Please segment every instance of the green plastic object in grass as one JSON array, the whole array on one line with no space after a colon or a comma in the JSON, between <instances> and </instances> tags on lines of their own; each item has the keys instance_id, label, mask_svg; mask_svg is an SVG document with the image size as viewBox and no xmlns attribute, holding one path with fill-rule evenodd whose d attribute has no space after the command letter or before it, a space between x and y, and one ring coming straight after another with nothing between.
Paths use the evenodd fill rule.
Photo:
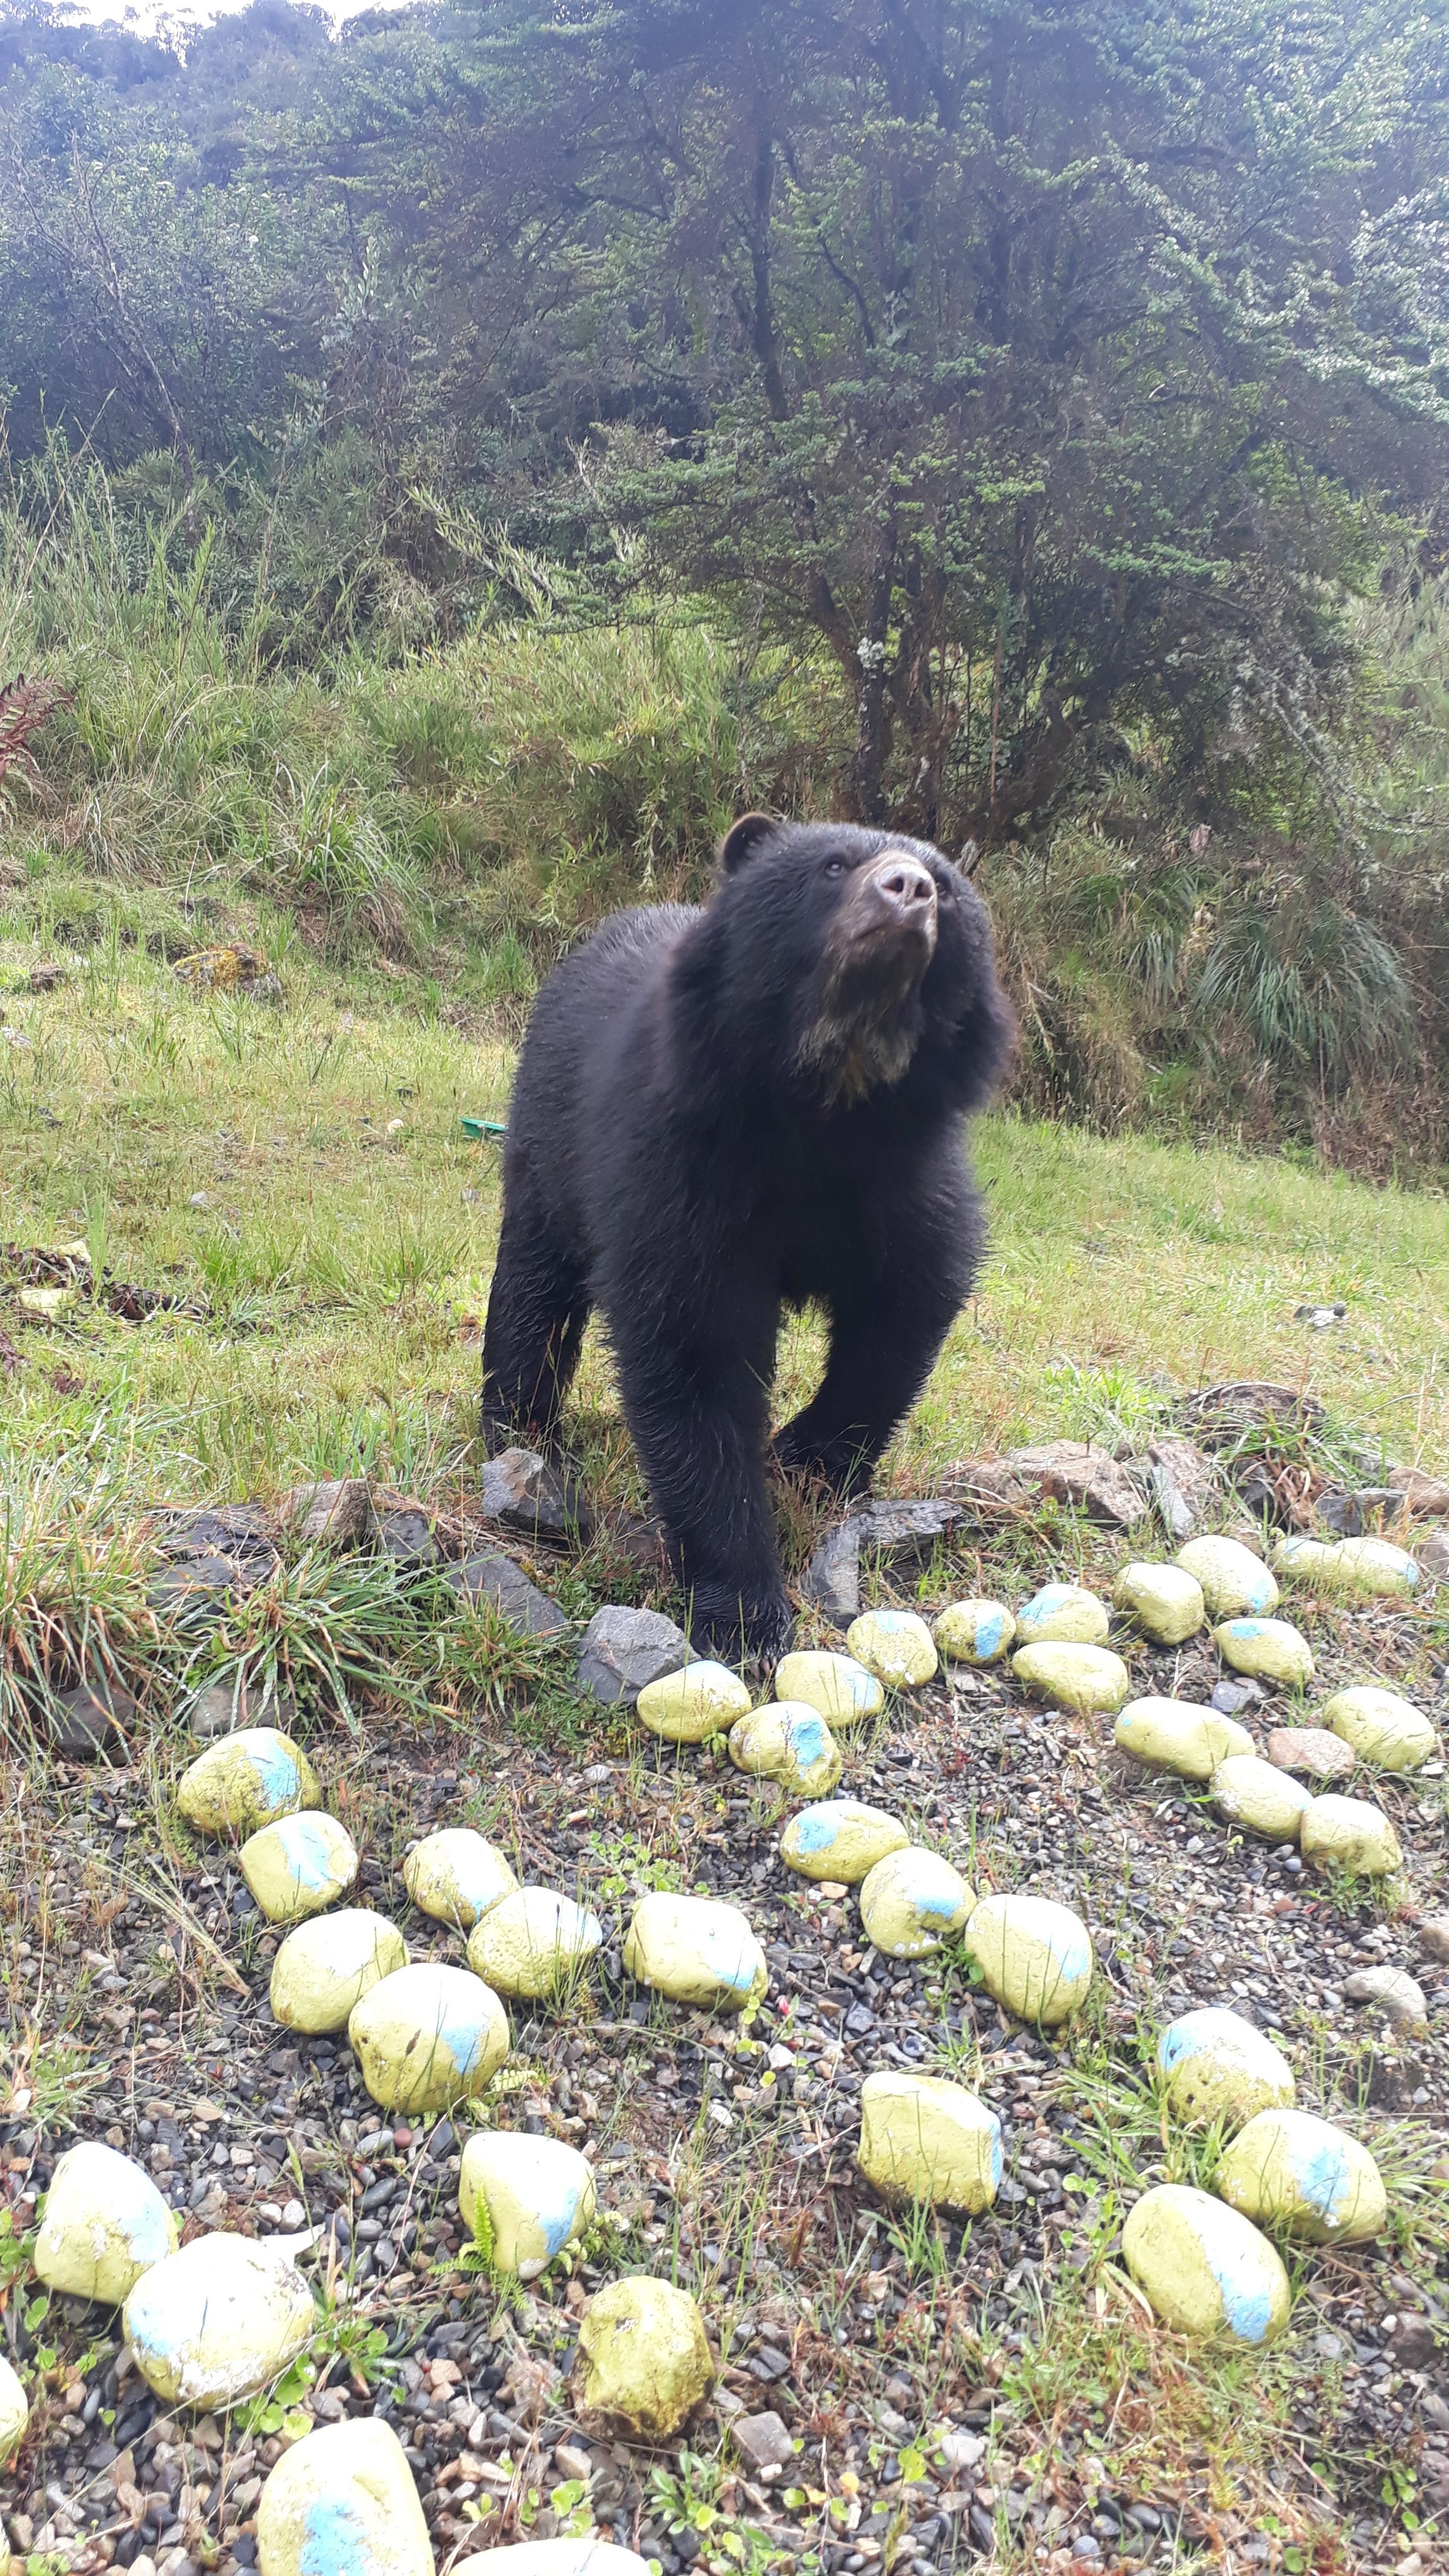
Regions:
<instances>
[{"instance_id":1,"label":"green plastic object in grass","mask_svg":"<svg viewBox=\"0 0 1449 2576\"><path fill-rule=\"evenodd\" d=\"M475 1140L498 1140L506 1136L507 1130L505 1122L465 1115L459 1120L464 1134Z\"/></svg>"}]
</instances>

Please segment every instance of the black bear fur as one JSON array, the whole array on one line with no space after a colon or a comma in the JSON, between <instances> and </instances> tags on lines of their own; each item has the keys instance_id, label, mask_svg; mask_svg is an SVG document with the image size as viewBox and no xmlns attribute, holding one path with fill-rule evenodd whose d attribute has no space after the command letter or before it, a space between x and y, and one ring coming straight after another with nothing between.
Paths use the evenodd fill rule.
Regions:
<instances>
[{"instance_id":1,"label":"black bear fur","mask_svg":"<svg viewBox=\"0 0 1449 2576\"><path fill-rule=\"evenodd\" d=\"M626 1418L692 1609L692 1633L722 1651L777 1652L792 1628L767 1488L769 1406L781 1309L817 1300L830 1319L830 1358L818 1392L773 1443L776 1462L850 1495L866 1487L884 1447L922 1388L980 1264L985 1232L960 1123L986 1100L1010 1050L1013 1020L996 978L988 915L968 880L932 846L875 830L744 817L722 844L719 887L706 907L638 909L615 916L552 973L535 1002L518 1067L505 1148L503 1222L484 1340L484 1439L551 1441L591 1308L603 1310L616 1358Z\"/></svg>"}]
</instances>

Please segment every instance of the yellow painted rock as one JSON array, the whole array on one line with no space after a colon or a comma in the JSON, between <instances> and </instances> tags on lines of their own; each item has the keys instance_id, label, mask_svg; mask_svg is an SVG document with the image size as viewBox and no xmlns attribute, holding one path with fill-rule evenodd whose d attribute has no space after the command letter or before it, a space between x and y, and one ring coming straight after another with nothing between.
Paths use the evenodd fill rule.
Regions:
<instances>
[{"instance_id":1,"label":"yellow painted rock","mask_svg":"<svg viewBox=\"0 0 1449 2576\"><path fill-rule=\"evenodd\" d=\"M1154 1642L1176 1646L1197 1633L1205 1623L1206 1607L1202 1589L1196 1578L1180 1566L1147 1562L1132 1562L1120 1571L1114 1586L1114 1604Z\"/></svg>"},{"instance_id":2,"label":"yellow painted rock","mask_svg":"<svg viewBox=\"0 0 1449 2576\"><path fill-rule=\"evenodd\" d=\"M157 2187L139 2165L101 2142L86 2142L69 2149L56 2164L32 2258L38 2277L48 2288L111 2306L120 2306L143 2273L176 2250L177 2222Z\"/></svg>"},{"instance_id":3,"label":"yellow painted rock","mask_svg":"<svg viewBox=\"0 0 1449 2576\"><path fill-rule=\"evenodd\" d=\"M780 1844L781 1857L792 1870L813 1880L856 1884L891 1851L905 1848L911 1838L901 1819L849 1798L818 1802L801 1810L785 1827Z\"/></svg>"},{"instance_id":4,"label":"yellow painted rock","mask_svg":"<svg viewBox=\"0 0 1449 2576\"><path fill-rule=\"evenodd\" d=\"M1367 1801L1328 1793L1312 1799L1302 1816L1301 1847L1305 1858L1322 1868L1333 1862L1354 1874L1370 1877L1390 1877L1402 1866L1402 1851L1392 1823L1382 1811Z\"/></svg>"},{"instance_id":5,"label":"yellow painted rock","mask_svg":"<svg viewBox=\"0 0 1449 2576\"><path fill-rule=\"evenodd\" d=\"M1172 2111L1187 2124L1210 2126L1218 2121L1236 2130L1265 2109L1293 2106L1296 2088L1291 2065L1271 2039L1241 2016L1225 2008L1207 2007L1180 2016L1163 2031L1157 2045L1157 2063Z\"/></svg>"},{"instance_id":6,"label":"yellow painted rock","mask_svg":"<svg viewBox=\"0 0 1449 2576\"><path fill-rule=\"evenodd\" d=\"M491 2260L500 2269L526 2280L537 2276L565 2246L588 2229L595 2211L594 2169L577 2149L553 2138L508 2131L481 2131L469 2138L462 2155L459 2191L460 2212L471 2233L486 2242Z\"/></svg>"},{"instance_id":7,"label":"yellow painted rock","mask_svg":"<svg viewBox=\"0 0 1449 2576\"><path fill-rule=\"evenodd\" d=\"M1287 2274L1275 2249L1247 2219L1212 2195L1189 2186L1167 2184L1151 2189L1134 2205L1123 2228L1122 2247L1127 2268L1164 2324L1196 2339L1220 2336L1248 2345L1265 2345L1280 2333L1288 2321L1291 2299Z\"/></svg>"},{"instance_id":8,"label":"yellow painted rock","mask_svg":"<svg viewBox=\"0 0 1449 2576\"><path fill-rule=\"evenodd\" d=\"M1298 1780L1255 1754L1229 1756L1211 1775L1210 1790L1216 1804L1229 1822L1274 1841L1295 1843L1299 1838L1304 1810L1311 1802L1311 1794Z\"/></svg>"},{"instance_id":9,"label":"yellow painted rock","mask_svg":"<svg viewBox=\"0 0 1449 2576\"><path fill-rule=\"evenodd\" d=\"M182 1815L200 1831L215 1835L248 1836L280 1817L321 1805L317 1778L304 1754L285 1734L271 1728L242 1728L213 1743L187 1768L177 1788L177 1803Z\"/></svg>"},{"instance_id":10,"label":"yellow painted rock","mask_svg":"<svg viewBox=\"0 0 1449 2576\"><path fill-rule=\"evenodd\" d=\"M918 1688L932 1679L938 1668L937 1650L926 1622L914 1613L889 1608L861 1614L850 1626L845 1640L849 1654L883 1683L896 1688Z\"/></svg>"},{"instance_id":11,"label":"yellow painted rock","mask_svg":"<svg viewBox=\"0 0 1449 2576\"><path fill-rule=\"evenodd\" d=\"M1321 1723L1351 1747L1357 1756L1387 1771L1412 1771L1433 1757L1439 1749L1439 1736L1427 1717L1409 1701L1392 1691L1371 1684L1341 1689L1330 1698L1321 1713Z\"/></svg>"},{"instance_id":12,"label":"yellow painted rock","mask_svg":"<svg viewBox=\"0 0 1449 2576\"><path fill-rule=\"evenodd\" d=\"M168 2404L182 2404L204 2412L223 2411L277 2378L315 2332L320 2318L310 2290L287 2254L251 2239L221 2232L200 2237L146 2271L133 2287L123 2310L123 2331L146 2383Z\"/></svg>"},{"instance_id":13,"label":"yellow painted rock","mask_svg":"<svg viewBox=\"0 0 1449 2576\"><path fill-rule=\"evenodd\" d=\"M245 1881L260 1911L273 1923L292 1923L326 1909L352 1886L358 1871L358 1855L350 1836L337 1820L321 1812L287 1816L263 1828L245 1842L238 1857Z\"/></svg>"},{"instance_id":14,"label":"yellow painted rock","mask_svg":"<svg viewBox=\"0 0 1449 2576\"><path fill-rule=\"evenodd\" d=\"M1244 1726L1208 1707L1157 1697L1147 1697L1130 1702L1119 1714L1113 1733L1116 1744L1142 1762L1197 1782L1206 1782L1220 1763L1234 1756L1252 1756L1255 1742Z\"/></svg>"},{"instance_id":15,"label":"yellow painted rock","mask_svg":"<svg viewBox=\"0 0 1449 2576\"><path fill-rule=\"evenodd\" d=\"M1314 1660L1308 1641L1292 1623L1277 1619L1246 1616L1228 1620L1213 1629L1213 1639L1224 1661L1237 1671L1293 1689L1304 1689L1314 1674Z\"/></svg>"},{"instance_id":16,"label":"yellow painted rock","mask_svg":"<svg viewBox=\"0 0 1449 2576\"><path fill-rule=\"evenodd\" d=\"M973 2215L992 2205L1002 2177L1003 2155L1000 2123L995 2113L964 2087L948 2080L893 2070L872 2072L862 2087L858 2167L867 2180L889 2198L924 2202Z\"/></svg>"},{"instance_id":17,"label":"yellow painted rock","mask_svg":"<svg viewBox=\"0 0 1449 2576\"><path fill-rule=\"evenodd\" d=\"M1012 1671L1031 1693L1057 1707L1078 1714L1115 1714L1129 1695L1131 1685L1127 1666L1117 1654L1098 1645L1064 1642L1049 1642L1023 1647L1012 1655Z\"/></svg>"},{"instance_id":18,"label":"yellow painted rock","mask_svg":"<svg viewBox=\"0 0 1449 2576\"><path fill-rule=\"evenodd\" d=\"M523 1887L504 1897L484 1914L468 1938L468 1960L475 1974L503 1995L531 2000L555 1994L602 1946L603 1932L597 1916L565 1895L539 1887Z\"/></svg>"},{"instance_id":19,"label":"yellow painted rock","mask_svg":"<svg viewBox=\"0 0 1449 2576\"><path fill-rule=\"evenodd\" d=\"M951 1605L938 1616L933 1627L934 1642L947 1661L962 1662L974 1667L985 1667L1001 1659L1016 1638L1016 1617L1006 1605L988 1600L966 1600Z\"/></svg>"},{"instance_id":20,"label":"yellow painted rock","mask_svg":"<svg viewBox=\"0 0 1449 2576\"><path fill-rule=\"evenodd\" d=\"M885 1703L884 1685L851 1656L827 1651L800 1651L784 1657L775 1672L775 1687L778 1700L803 1701L814 1707L836 1731L879 1714Z\"/></svg>"},{"instance_id":21,"label":"yellow painted rock","mask_svg":"<svg viewBox=\"0 0 1449 2576\"><path fill-rule=\"evenodd\" d=\"M719 1662L696 1660L644 1686L638 1694L637 1709L641 1722L658 1737L676 1743L699 1743L726 1730L751 1707L751 1692L739 1677Z\"/></svg>"},{"instance_id":22,"label":"yellow painted rock","mask_svg":"<svg viewBox=\"0 0 1449 2576\"><path fill-rule=\"evenodd\" d=\"M21 2383L9 2361L0 2356L0 2466L9 2461L23 2438L28 2425L29 2405Z\"/></svg>"},{"instance_id":23,"label":"yellow painted rock","mask_svg":"<svg viewBox=\"0 0 1449 2576\"><path fill-rule=\"evenodd\" d=\"M638 2436L661 2440L671 2437L706 2395L713 2381L714 2366L699 2307L687 2292L649 2276L611 2281L588 2302L579 2328L579 2348L583 2366L583 2403L588 2410L622 2424Z\"/></svg>"},{"instance_id":24,"label":"yellow painted rock","mask_svg":"<svg viewBox=\"0 0 1449 2576\"><path fill-rule=\"evenodd\" d=\"M421 1961L402 1968L373 1987L355 2007L348 2022L348 2036L370 2095L382 2108L411 2114L436 2111L481 2093L508 2054L510 2034L506 2015L496 1994L476 1975L449 1965Z\"/></svg>"},{"instance_id":25,"label":"yellow painted rock","mask_svg":"<svg viewBox=\"0 0 1449 2576\"><path fill-rule=\"evenodd\" d=\"M517 1888L518 1880L506 1857L482 1835L469 1828L449 1828L426 1837L407 1856L403 1869L404 1885L411 1900L424 1914L468 1932L491 1908Z\"/></svg>"},{"instance_id":26,"label":"yellow painted rock","mask_svg":"<svg viewBox=\"0 0 1449 2576\"><path fill-rule=\"evenodd\" d=\"M648 2563L633 2551L590 2534L576 2538L565 2537L501 2546L453 2565L449 2576L649 2576Z\"/></svg>"},{"instance_id":27,"label":"yellow painted rock","mask_svg":"<svg viewBox=\"0 0 1449 2576\"><path fill-rule=\"evenodd\" d=\"M764 1953L744 1912L725 1901L661 1892L649 1893L636 1904L623 1951L623 1964L629 1975L675 2001L722 2011L738 2010L768 1991L769 1979Z\"/></svg>"},{"instance_id":28,"label":"yellow painted rock","mask_svg":"<svg viewBox=\"0 0 1449 2576\"><path fill-rule=\"evenodd\" d=\"M729 1733L730 1760L743 1772L776 1780L789 1794L811 1798L826 1796L838 1783L844 1766L841 1751L825 1719L805 1702L771 1703L738 1720Z\"/></svg>"},{"instance_id":29,"label":"yellow painted rock","mask_svg":"<svg viewBox=\"0 0 1449 2576\"><path fill-rule=\"evenodd\" d=\"M1095 1594L1081 1586L1054 1582L1043 1587L1016 1612L1016 1634L1018 1647L1054 1642L1096 1645L1108 1634L1110 1624L1108 1610Z\"/></svg>"},{"instance_id":30,"label":"yellow painted rock","mask_svg":"<svg viewBox=\"0 0 1449 2576\"><path fill-rule=\"evenodd\" d=\"M261 2576L434 2576L434 2552L413 2476L396 2432L378 2416L348 2419L310 2432L288 2449L268 2476L257 2513L257 2552Z\"/></svg>"},{"instance_id":31,"label":"yellow painted rock","mask_svg":"<svg viewBox=\"0 0 1449 2576\"><path fill-rule=\"evenodd\" d=\"M1279 1588L1273 1575L1257 1554L1236 1540L1220 1536L1202 1536L1189 1541L1178 1551L1174 1562L1200 1584L1209 1616L1218 1621L1243 1616L1267 1616L1278 1606Z\"/></svg>"},{"instance_id":32,"label":"yellow painted rock","mask_svg":"<svg viewBox=\"0 0 1449 2576\"><path fill-rule=\"evenodd\" d=\"M1421 1578L1416 1560L1406 1551L1380 1538L1366 1535L1336 1542L1293 1536L1280 1541L1273 1560L1275 1569L1287 1578L1305 1581L1322 1589L1374 1597L1408 1596L1417 1590Z\"/></svg>"},{"instance_id":33,"label":"yellow painted rock","mask_svg":"<svg viewBox=\"0 0 1449 2576\"><path fill-rule=\"evenodd\" d=\"M862 1926L876 1950L891 1958L912 1959L928 1956L964 1926L976 1900L968 1884L947 1860L926 1848L909 1844L878 1862L860 1885Z\"/></svg>"},{"instance_id":34,"label":"yellow painted rock","mask_svg":"<svg viewBox=\"0 0 1449 2576\"><path fill-rule=\"evenodd\" d=\"M288 2027L311 2034L330 2033L344 2028L357 2002L382 1979L406 1967L408 1955L403 1937L393 1924L369 1909L346 1909L307 1921L285 1937L274 1960L269 1993L274 2017Z\"/></svg>"},{"instance_id":35,"label":"yellow painted rock","mask_svg":"<svg viewBox=\"0 0 1449 2576\"><path fill-rule=\"evenodd\" d=\"M1293 2108L1272 2108L1256 2114L1222 2156L1215 2179L1218 2194L1254 2223L1275 2225L1294 2238L1314 2243L1357 2242L1380 2234L1387 2220L1387 2196L1377 2164L1368 2150L1337 2125Z\"/></svg>"},{"instance_id":36,"label":"yellow painted rock","mask_svg":"<svg viewBox=\"0 0 1449 2576\"><path fill-rule=\"evenodd\" d=\"M1065 2020L1085 2001L1094 1967L1092 1944L1085 1925L1073 1911L1053 1901L1028 1895L997 1895L981 1899L971 1913L964 1935L967 1955L978 1968L992 1999L1018 2018L1052 2026Z\"/></svg>"}]
</instances>

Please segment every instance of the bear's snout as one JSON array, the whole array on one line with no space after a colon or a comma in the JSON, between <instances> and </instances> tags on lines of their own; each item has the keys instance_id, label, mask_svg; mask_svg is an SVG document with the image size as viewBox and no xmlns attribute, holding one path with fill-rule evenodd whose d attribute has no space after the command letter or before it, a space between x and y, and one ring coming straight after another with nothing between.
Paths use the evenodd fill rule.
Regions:
<instances>
[{"instance_id":1,"label":"bear's snout","mask_svg":"<svg viewBox=\"0 0 1449 2576\"><path fill-rule=\"evenodd\" d=\"M938 904L936 884L930 870L908 852L887 850L856 874L847 902L850 939L869 942L883 935L920 944L928 961L936 946Z\"/></svg>"}]
</instances>

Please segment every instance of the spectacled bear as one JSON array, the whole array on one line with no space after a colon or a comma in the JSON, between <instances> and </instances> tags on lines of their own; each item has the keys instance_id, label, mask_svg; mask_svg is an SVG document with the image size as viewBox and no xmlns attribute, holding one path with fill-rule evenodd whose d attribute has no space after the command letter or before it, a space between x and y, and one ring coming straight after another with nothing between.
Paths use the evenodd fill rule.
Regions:
<instances>
[{"instance_id":1,"label":"spectacled bear","mask_svg":"<svg viewBox=\"0 0 1449 2576\"><path fill-rule=\"evenodd\" d=\"M551 1439L592 1307L601 1308L613 1344L626 1418L692 1610L692 1634L720 1652L776 1653L792 1629L767 1489L769 1407L781 1310L817 1300L829 1319L830 1359L814 1398L774 1438L774 1462L850 1496L865 1488L888 1441L922 1388L981 1261L985 1230L960 1123L986 1100L1010 1050L1014 1022L996 976L988 914L966 877L932 846L870 828L778 822L754 813L736 823L720 847L718 888L704 908L641 908L616 915L549 976L531 1013L516 1078L505 1149L503 1220L484 1337L484 1441Z\"/></svg>"}]
</instances>

